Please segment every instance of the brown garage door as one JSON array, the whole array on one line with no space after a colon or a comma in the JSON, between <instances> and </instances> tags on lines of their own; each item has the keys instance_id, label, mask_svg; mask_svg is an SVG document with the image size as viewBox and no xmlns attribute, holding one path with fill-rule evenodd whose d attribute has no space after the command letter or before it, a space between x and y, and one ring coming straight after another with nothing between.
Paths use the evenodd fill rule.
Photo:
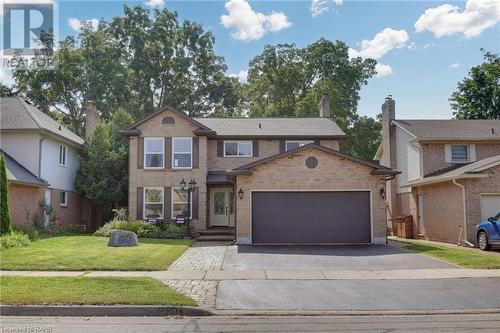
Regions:
<instances>
[{"instance_id":1,"label":"brown garage door","mask_svg":"<svg viewBox=\"0 0 500 333\"><path fill-rule=\"evenodd\" d=\"M369 192L252 192L252 237L253 243L371 243L370 215L370 205Z\"/></svg>"}]
</instances>

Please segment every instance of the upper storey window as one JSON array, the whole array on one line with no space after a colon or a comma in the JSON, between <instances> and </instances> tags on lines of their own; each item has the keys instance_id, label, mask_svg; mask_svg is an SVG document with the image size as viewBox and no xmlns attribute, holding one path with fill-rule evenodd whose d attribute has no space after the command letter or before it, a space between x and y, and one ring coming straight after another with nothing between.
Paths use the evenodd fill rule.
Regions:
<instances>
[{"instance_id":1,"label":"upper storey window","mask_svg":"<svg viewBox=\"0 0 500 333\"><path fill-rule=\"evenodd\" d=\"M155 169L159 169L164 168L164 138L158 137L145 137L144 140L144 164L145 168Z\"/></svg>"},{"instance_id":2,"label":"upper storey window","mask_svg":"<svg viewBox=\"0 0 500 333\"><path fill-rule=\"evenodd\" d=\"M468 145L452 145L451 148L452 162L465 163L469 161L468 150Z\"/></svg>"},{"instance_id":3,"label":"upper storey window","mask_svg":"<svg viewBox=\"0 0 500 333\"><path fill-rule=\"evenodd\" d=\"M286 151L287 151L301 147L308 144L313 143L312 139L307 141L286 141Z\"/></svg>"},{"instance_id":4,"label":"upper storey window","mask_svg":"<svg viewBox=\"0 0 500 333\"><path fill-rule=\"evenodd\" d=\"M224 141L224 157L252 157L253 155L253 146L252 141Z\"/></svg>"},{"instance_id":5,"label":"upper storey window","mask_svg":"<svg viewBox=\"0 0 500 333\"><path fill-rule=\"evenodd\" d=\"M176 169L188 169L192 168L193 163L192 154L193 143L191 137L176 137L172 139L172 167Z\"/></svg>"},{"instance_id":6,"label":"upper storey window","mask_svg":"<svg viewBox=\"0 0 500 333\"><path fill-rule=\"evenodd\" d=\"M67 164L67 147L64 145L59 145L59 165L64 166L68 165Z\"/></svg>"}]
</instances>

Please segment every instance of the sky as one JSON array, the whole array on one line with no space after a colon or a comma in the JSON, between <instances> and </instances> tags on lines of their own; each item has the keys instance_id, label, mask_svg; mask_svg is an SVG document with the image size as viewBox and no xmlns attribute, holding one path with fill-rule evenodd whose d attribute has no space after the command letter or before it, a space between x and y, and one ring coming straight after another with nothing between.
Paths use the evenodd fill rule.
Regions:
<instances>
[{"instance_id":1,"label":"sky","mask_svg":"<svg viewBox=\"0 0 500 333\"><path fill-rule=\"evenodd\" d=\"M241 81L245 81L249 60L262 52L266 44L293 43L300 47L305 47L321 38L344 41L350 48L351 56L369 57L378 60L377 73L362 89L358 110L359 115L376 116L385 97L390 94L396 101L396 117L408 119L431 118L452 118L452 111L448 99L470 68L482 62L481 48L498 54L500 49L500 0L436 1L360 1L338 0L250 1L244 0L212 1L168 0L121 1L90 1L65 0L57 2L58 11L57 20L59 39L72 35L77 35L83 19L95 24L99 19L110 20L113 16L122 15L124 5L140 5L149 8L166 8L177 12L180 21L187 20L199 22L215 35L215 50L217 54L223 56L228 67L228 74L237 76ZM8 81L8 73L3 72L2 79Z\"/></svg>"}]
</instances>

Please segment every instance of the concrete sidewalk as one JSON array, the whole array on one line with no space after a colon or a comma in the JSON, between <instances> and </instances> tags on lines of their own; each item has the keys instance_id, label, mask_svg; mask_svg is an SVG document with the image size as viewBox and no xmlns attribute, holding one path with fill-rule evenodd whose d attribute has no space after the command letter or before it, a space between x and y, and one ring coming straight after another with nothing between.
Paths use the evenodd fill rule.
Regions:
<instances>
[{"instance_id":1,"label":"concrete sidewalk","mask_svg":"<svg viewBox=\"0 0 500 333\"><path fill-rule=\"evenodd\" d=\"M228 270L170 271L94 271L90 272L78 271L0 271L0 276L58 276L113 277L151 277L160 280L207 280L212 281L235 280L404 280L427 279L472 278L500 278L500 269L409 269L407 270L338 270L334 271L322 270Z\"/></svg>"}]
</instances>

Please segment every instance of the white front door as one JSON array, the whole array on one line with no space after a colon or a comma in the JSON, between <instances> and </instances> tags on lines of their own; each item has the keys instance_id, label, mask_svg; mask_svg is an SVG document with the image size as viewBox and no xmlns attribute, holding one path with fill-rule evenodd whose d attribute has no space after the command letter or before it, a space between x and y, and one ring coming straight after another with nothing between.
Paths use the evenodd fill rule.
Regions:
<instances>
[{"instance_id":1,"label":"white front door","mask_svg":"<svg viewBox=\"0 0 500 333\"><path fill-rule=\"evenodd\" d=\"M210 226L234 226L234 194L232 188L214 188L210 190Z\"/></svg>"}]
</instances>

